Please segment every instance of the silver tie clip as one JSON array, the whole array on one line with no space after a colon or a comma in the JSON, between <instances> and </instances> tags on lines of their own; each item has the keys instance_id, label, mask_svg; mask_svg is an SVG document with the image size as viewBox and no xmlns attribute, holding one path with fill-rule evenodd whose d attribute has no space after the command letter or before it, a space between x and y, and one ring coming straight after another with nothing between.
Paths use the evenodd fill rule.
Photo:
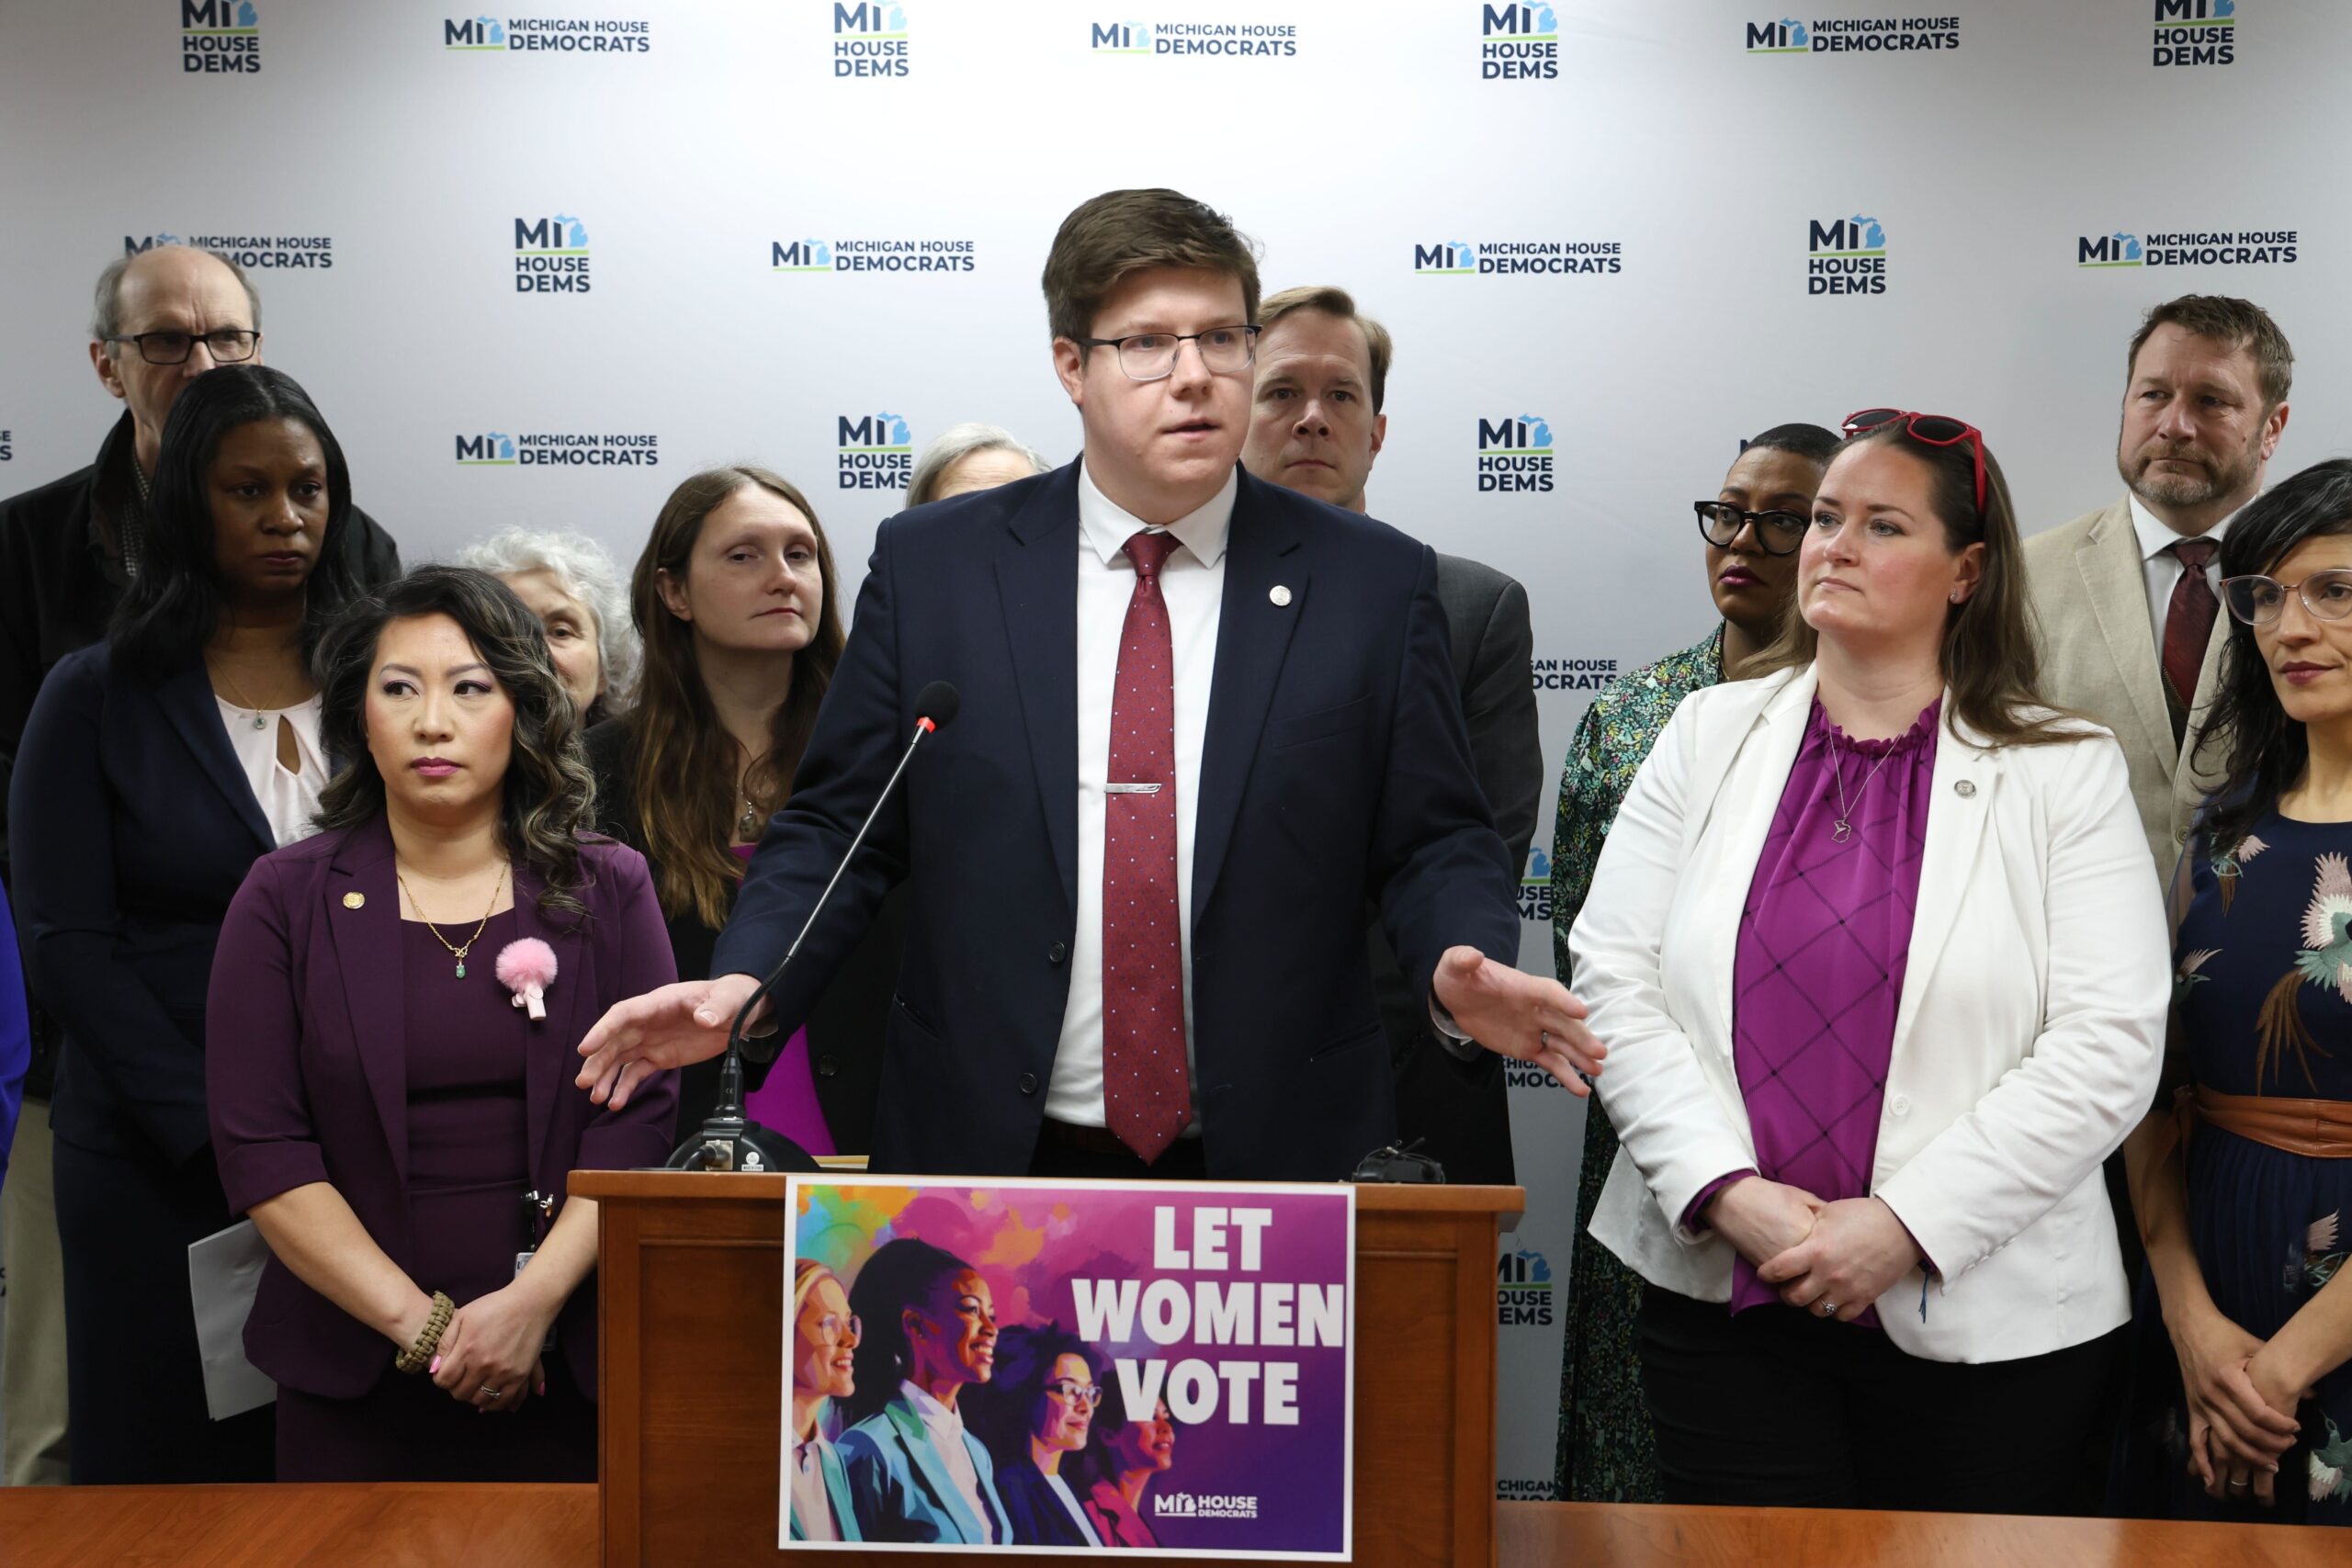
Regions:
<instances>
[{"instance_id":1,"label":"silver tie clip","mask_svg":"<svg viewBox=\"0 0 2352 1568\"><path fill-rule=\"evenodd\" d=\"M1105 784L1107 794L1157 795L1163 787L1160 783L1143 783L1126 784L1113 783Z\"/></svg>"}]
</instances>

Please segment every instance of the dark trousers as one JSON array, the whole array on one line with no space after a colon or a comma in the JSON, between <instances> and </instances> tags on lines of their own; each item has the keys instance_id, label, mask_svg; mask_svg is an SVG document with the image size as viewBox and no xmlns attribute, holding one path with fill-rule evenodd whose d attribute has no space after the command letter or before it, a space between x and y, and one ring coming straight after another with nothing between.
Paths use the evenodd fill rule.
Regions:
<instances>
[{"instance_id":1,"label":"dark trousers","mask_svg":"<svg viewBox=\"0 0 2352 1568\"><path fill-rule=\"evenodd\" d=\"M1908 1356L1878 1330L1838 1324L1778 1303L1731 1315L1724 1303L1699 1302L1653 1285L1645 1288L1638 1327L1642 1375L1669 1504L1841 1507L2018 1514L2082 1514L2092 1510L2081 1457L2122 1351L2124 1330L2045 1355L1992 1363L1945 1363Z\"/></svg>"},{"instance_id":2,"label":"dark trousers","mask_svg":"<svg viewBox=\"0 0 2352 1568\"><path fill-rule=\"evenodd\" d=\"M1180 1137L1148 1166L1105 1129L1082 1128L1049 1121L1045 1122L1027 1174L1037 1178L1136 1180L1164 1179L1200 1180L1206 1178L1203 1141L1196 1137Z\"/></svg>"},{"instance_id":3,"label":"dark trousers","mask_svg":"<svg viewBox=\"0 0 2352 1568\"><path fill-rule=\"evenodd\" d=\"M76 1484L266 1482L273 1477L274 1412L269 1405L216 1423L209 1416L194 1319L187 1247L232 1223L209 1150L176 1168L156 1152L106 1155L57 1139L54 1144L53 1171L64 1292L71 1466Z\"/></svg>"}]
</instances>

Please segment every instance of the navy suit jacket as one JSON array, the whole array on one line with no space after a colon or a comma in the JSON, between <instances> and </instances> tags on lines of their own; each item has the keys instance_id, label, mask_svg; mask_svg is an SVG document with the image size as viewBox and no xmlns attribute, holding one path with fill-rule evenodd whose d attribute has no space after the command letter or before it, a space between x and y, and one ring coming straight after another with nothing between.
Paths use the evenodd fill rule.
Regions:
<instances>
[{"instance_id":1,"label":"navy suit jacket","mask_svg":"<svg viewBox=\"0 0 2352 1568\"><path fill-rule=\"evenodd\" d=\"M1194 1090L1212 1177L1336 1180L1395 1132L1394 1091L1363 937L1363 903L1372 898L1416 994L1426 997L1438 957L1457 943L1513 963L1519 941L1512 858L1494 828L1473 771L1430 550L1392 528L1238 473L1192 851ZM911 882L906 952L888 1027L874 1151L877 1170L1016 1175L1030 1166L1065 1009L1076 908L1078 466L910 511L882 525L845 649L786 807L772 819L714 958L714 973L766 973L784 953L913 732L915 695L934 679L958 686L961 716L922 749L775 996L779 1021L797 1027L893 883Z\"/></svg>"},{"instance_id":2,"label":"navy suit jacket","mask_svg":"<svg viewBox=\"0 0 2352 1568\"><path fill-rule=\"evenodd\" d=\"M233 1213L305 1183L331 1181L391 1261L411 1269L404 998L399 903L390 829L382 818L300 841L261 859L227 911L209 998L211 1120L222 1184ZM578 1041L610 1005L675 978L660 908L641 855L601 840L582 844L587 919L538 910L541 882L526 865L514 870L518 937L539 937L554 950L559 966L525 1062L529 1170L537 1191L564 1195L570 1170L660 1166L673 1147L677 1075L661 1073L620 1112L595 1106L575 1084ZM266 1266L244 1337L250 1360L281 1383L325 1397L356 1398L370 1390L391 1364L390 1343L299 1280L274 1256ZM594 1291L583 1285L557 1318L559 1348L582 1390L595 1393ZM481 980L495 985L485 957ZM487 1244L513 1248L510 1235Z\"/></svg>"},{"instance_id":3,"label":"navy suit jacket","mask_svg":"<svg viewBox=\"0 0 2352 1568\"><path fill-rule=\"evenodd\" d=\"M60 1024L64 1040L52 1095L52 1125L57 1138L98 1153L130 1155L157 1150L174 1165L189 1161L209 1141L204 1089L205 1004L221 917L254 860L275 849L275 839L229 740L201 660L154 684L117 670L106 643L68 654L49 676L33 708L10 786L9 834L28 976L34 998Z\"/></svg>"}]
</instances>

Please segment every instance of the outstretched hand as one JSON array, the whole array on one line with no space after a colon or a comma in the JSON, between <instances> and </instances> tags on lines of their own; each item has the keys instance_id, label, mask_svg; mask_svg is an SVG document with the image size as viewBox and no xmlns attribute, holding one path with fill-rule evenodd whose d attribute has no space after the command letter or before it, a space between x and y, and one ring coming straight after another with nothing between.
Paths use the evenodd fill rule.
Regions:
<instances>
[{"instance_id":1,"label":"outstretched hand","mask_svg":"<svg viewBox=\"0 0 2352 1568\"><path fill-rule=\"evenodd\" d=\"M1543 1066L1573 1093L1581 1097L1591 1093L1583 1077L1600 1074L1606 1049L1585 1026L1586 1006L1555 980L1529 975L1492 960L1466 944L1445 951L1431 982L1434 998L1462 1032L1490 1051Z\"/></svg>"},{"instance_id":2,"label":"outstretched hand","mask_svg":"<svg viewBox=\"0 0 2352 1568\"><path fill-rule=\"evenodd\" d=\"M758 987L758 981L749 975L734 974L712 979L674 983L614 1005L583 1038L577 1049L587 1061L576 1077L576 1086L590 1089L592 1101L621 1110L640 1083L661 1071L715 1057L723 1053L734 1015Z\"/></svg>"}]
</instances>

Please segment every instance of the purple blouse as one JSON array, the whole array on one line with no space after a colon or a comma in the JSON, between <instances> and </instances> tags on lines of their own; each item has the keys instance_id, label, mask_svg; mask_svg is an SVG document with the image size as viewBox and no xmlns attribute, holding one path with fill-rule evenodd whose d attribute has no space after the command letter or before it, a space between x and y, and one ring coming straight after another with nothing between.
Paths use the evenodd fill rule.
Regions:
<instances>
[{"instance_id":1,"label":"purple blouse","mask_svg":"<svg viewBox=\"0 0 2352 1568\"><path fill-rule=\"evenodd\" d=\"M806 1029L794 1032L760 1088L746 1096L746 1109L750 1118L785 1135L812 1155L831 1155L836 1152L815 1089ZM758 847L754 843L729 846L738 857L748 863Z\"/></svg>"},{"instance_id":2,"label":"purple blouse","mask_svg":"<svg viewBox=\"0 0 2352 1568\"><path fill-rule=\"evenodd\" d=\"M1897 1010L1905 978L1929 810L1940 698L1904 734L1888 740L1851 740L1830 721L1816 699L1748 890L1736 945L1733 1028L1735 1063L1762 1174L1830 1201L1869 1196ZM1779 1300L1742 1258L1735 1262L1732 1312ZM1850 832L1841 840L1837 828L1850 807ZM1876 1327L1874 1309L1854 1321Z\"/></svg>"}]
</instances>

